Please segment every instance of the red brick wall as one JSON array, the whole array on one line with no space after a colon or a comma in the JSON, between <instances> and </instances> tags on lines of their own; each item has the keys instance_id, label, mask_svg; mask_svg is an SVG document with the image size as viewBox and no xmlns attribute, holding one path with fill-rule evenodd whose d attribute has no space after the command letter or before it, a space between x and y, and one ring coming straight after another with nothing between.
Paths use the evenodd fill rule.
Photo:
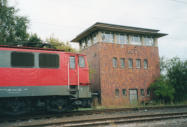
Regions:
<instances>
[{"instance_id":1,"label":"red brick wall","mask_svg":"<svg viewBox=\"0 0 187 127\"><path fill-rule=\"evenodd\" d=\"M99 45L97 44L95 45L94 45L88 48L86 48L80 52L82 53L86 55L87 55L88 65L89 63L90 76L91 88L92 92L100 91L100 68L99 64L100 66L99 59Z\"/></svg>"},{"instance_id":2,"label":"red brick wall","mask_svg":"<svg viewBox=\"0 0 187 127\"><path fill-rule=\"evenodd\" d=\"M96 90L101 89L101 101L103 106L122 106L128 104L129 104L129 89L134 89L134 88L138 89L138 99L139 101L150 98L146 96L146 91L149 85L158 77L160 73L159 64L159 59L158 48L156 47L141 46L127 45L123 45L108 43L97 43L97 44L90 47L82 51L84 53L87 55L89 64L95 71L96 72L91 80L93 89ZM117 60L118 64L117 68L113 68L112 61L112 57L117 57ZM128 68L128 58L132 58L133 60L133 68L131 69ZM125 58L125 68L120 68L120 58ZM136 59L141 59L141 68L139 69L136 68ZM144 69L144 59L148 59L148 69ZM140 95L140 90L141 88L145 90L145 95L144 97ZM119 95L117 98L115 95L115 88L119 89ZM122 95L122 89L126 89L127 95L125 96ZM96 53L96 56L93 54Z\"/></svg>"}]
</instances>

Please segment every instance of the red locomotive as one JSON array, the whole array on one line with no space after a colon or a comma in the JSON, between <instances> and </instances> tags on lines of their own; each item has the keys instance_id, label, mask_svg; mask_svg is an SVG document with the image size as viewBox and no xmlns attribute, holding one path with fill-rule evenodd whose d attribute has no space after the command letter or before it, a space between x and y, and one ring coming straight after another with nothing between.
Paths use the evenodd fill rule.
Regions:
<instances>
[{"instance_id":1,"label":"red locomotive","mask_svg":"<svg viewBox=\"0 0 187 127\"><path fill-rule=\"evenodd\" d=\"M0 46L0 110L7 113L22 113L33 110L65 111L74 109L76 107L81 106L85 107L90 105L91 93L89 87L89 71L86 56L81 54L60 51L28 48L18 47Z\"/></svg>"}]
</instances>

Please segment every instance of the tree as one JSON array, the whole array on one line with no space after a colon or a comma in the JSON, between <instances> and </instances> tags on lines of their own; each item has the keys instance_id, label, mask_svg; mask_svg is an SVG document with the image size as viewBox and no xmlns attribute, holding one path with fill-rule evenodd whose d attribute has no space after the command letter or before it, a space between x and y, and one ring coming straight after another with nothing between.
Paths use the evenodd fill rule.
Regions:
<instances>
[{"instance_id":1,"label":"tree","mask_svg":"<svg viewBox=\"0 0 187 127\"><path fill-rule=\"evenodd\" d=\"M77 51L73 48L71 46L69 43L70 42L65 43L56 38L52 37L51 37L47 39L46 38L46 42L51 45L54 49L57 49L66 51L71 52L75 52Z\"/></svg>"},{"instance_id":2,"label":"tree","mask_svg":"<svg viewBox=\"0 0 187 127\"><path fill-rule=\"evenodd\" d=\"M9 7L7 3L7 0L0 0L0 43L6 44L11 43L23 41L27 41L29 36L29 34L27 32L28 25L29 21L26 17L22 16L18 16L17 14L18 10L13 7Z\"/></svg>"},{"instance_id":3,"label":"tree","mask_svg":"<svg viewBox=\"0 0 187 127\"><path fill-rule=\"evenodd\" d=\"M40 37L37 37L39 36L35 33L36 34L30 34L28 39L29 40L23 43L20 43L20 45L28 47L33 47L42 48L47 45L44 43L42 43L42 41Z\"/></svg>"},{"instance_id":4,"label":"tree","mask_svg":"<svg viewBox=\"0 0 187 127\"><path fill-rule=\"evenodd\" d=\"M175 102L185 101L187 98L187 61L182 61L178 58L177 57L167 60L163 59L163 57L160 61L161 69L161 76L153 83L152 83L150 87L153 93L153 99L157 101L168 102L174 101ZM164 70L164 74L163 72Z\"/></svg>"},{"instance_id":5,"label":"tree","mask_svg":"<svg viewBox=\"0 0 187 127\"><path fill-rule=\"evenodd\" d=\"M35 32L33 35L32 33L29 37L28 42L30 42L41 43L42 41L40 37L38 37L38 36Z\"/></svg>"},{"instance_id":6,"label":"tree","mask_svg":"<svg viewBox=\"0 0 187 127\"><path fill-rule=\"evenodd\" d=\"M173 86L174 87L176 92L175 91L174 97L175 95L175 100L176 102L181 101L185 101L183 100L187 99L187 59L186 61L182 61L178 58L174 58L170 60L167 63L167 68L166 66L167 73L167 77L169 80L169 84Z\"/></svg>"},{"instance_id":7,"label":"tree","mask_svg":"<svg viewBox=\"0 0 187 127\"><path fill-rule=\"evenodd\" d=\"M153 92L152 91L152 96L153 100L157 100L155 101L165 103L170 103L174 100L174 96L175 90L172 86L168 84L168 80L164 77L166 76L161 75L155 82L151 84L150 88Z\"/></svg>"}]
</instances>

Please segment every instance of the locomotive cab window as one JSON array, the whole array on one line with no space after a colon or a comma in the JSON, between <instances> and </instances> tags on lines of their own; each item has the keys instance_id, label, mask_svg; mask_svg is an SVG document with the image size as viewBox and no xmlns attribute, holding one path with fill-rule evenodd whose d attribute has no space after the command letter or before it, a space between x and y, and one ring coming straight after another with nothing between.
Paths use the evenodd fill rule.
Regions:
<instances>
[{"instance_id":1,"label":"locomotive cab window","mask_svg":"<svg viewBox=\"0 0 187 127\"><path fill-rule=\"evenodd\" d=\"M83 56L79 56L79 66L81 67L85 67L85 61Z\"/></svg>"},{"instance_id":2,"label":"locomotive cab window","mask_svg":"<svg viewBox=\"0 0 187 127\"><path fill-rule=\"evenodd\" d=\"M75 69L75 56L70 56L69 61L70 65L69 63L69 67L72 69Z\"/></svg>"},{"instance_id":3,"label":"locomotive cab window","mask_svg":"<svg viewBox=\"0 0 187 127\"><path fill-rule=\"evenodd\" d=\"M42 53L40 54L39 55L39 67L42 68L58 68L59 66L59 56L56 54L50 54Z\"/></svg>"},{"instance_id":4,"label":"locomotive cab window","mask_svg":"<svg viewBox=\"0 0 187 127\"><path fill-rule=\"evenodd\" d=\"M14 67L29 68L35 67L34 66L34 54L27 52L12 52L11 55L11 66Z\"/></svg>"}]
</instances>

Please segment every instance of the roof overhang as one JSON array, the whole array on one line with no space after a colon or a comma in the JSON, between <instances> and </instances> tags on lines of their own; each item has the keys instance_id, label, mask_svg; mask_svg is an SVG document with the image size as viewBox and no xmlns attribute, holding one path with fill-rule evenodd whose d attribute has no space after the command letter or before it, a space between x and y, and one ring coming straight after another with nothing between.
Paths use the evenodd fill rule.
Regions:
<instances>
[{"instance_id":1,"label":"roof overhang","mask_svg":"<svg viewBox=\"0 0 187 127\"><path fill-rule=\"evenodd\" d=\"M102 23L96 23L81 33L72 40L70 41L74 42L78 42L83 38L87 36L96 31L100 31L101 30L105 31L106 29L106 31L117 32L121 32L129 34L135 34L144 35L158 37L156 38L162 37L168 35L164 33L159 33L158 34L159 30L152 29L142 28L135 27L125 26L110 24Z\"/></svg>"}]
</instances>

